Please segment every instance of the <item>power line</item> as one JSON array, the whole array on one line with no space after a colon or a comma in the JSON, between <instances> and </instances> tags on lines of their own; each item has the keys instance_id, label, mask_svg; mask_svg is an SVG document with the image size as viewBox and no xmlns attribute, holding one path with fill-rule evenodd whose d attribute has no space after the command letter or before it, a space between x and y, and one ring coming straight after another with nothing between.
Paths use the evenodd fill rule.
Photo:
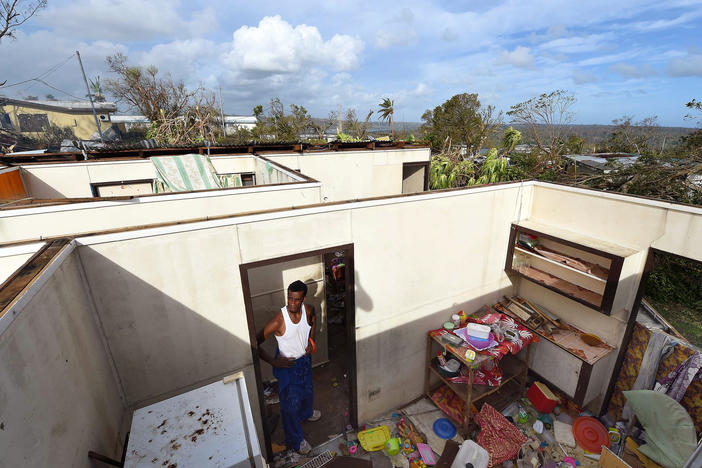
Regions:
<instances>
[{"instance_id":1,"label":"power line","mask_svg":"<svg viewBox=\"0 0 702 468\"><path fill-rule=\"evenodd\" d=\"M68 57L56 65L53 66L43 73L33 78L28 79L15 83L0 86L0 88L7 88L16 86L34 81L39 80L47 76L55 71L66 63L75 56L75 52Z\"/></svg>"},{"instance_id":2,"label":"power line","mask_svg":"<svg viewBox=\"0 0 702 468\"><path fill-rule=\"evenodd\" d=\"M43 80L35 78L33 81L39 82L53 89L76 99L84 101L88 101L88 99L78 97L71 94L65 91L55 87Z\"/></svg>"}]
</instances>

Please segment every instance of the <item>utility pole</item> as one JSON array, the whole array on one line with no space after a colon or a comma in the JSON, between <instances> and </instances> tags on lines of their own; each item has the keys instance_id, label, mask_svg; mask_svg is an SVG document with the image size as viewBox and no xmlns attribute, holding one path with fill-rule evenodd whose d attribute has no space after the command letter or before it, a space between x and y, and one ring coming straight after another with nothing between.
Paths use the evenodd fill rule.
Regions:
<instances>
[{"instance_id":1,"label":"utility pole","mask_svg":"<svg viewBox=\"0 0 702 468\"><path fill-rule=\"evenodd\" d=\"M101 126L97 115L92 97L92 94L90 89L88 83L85 73L80 55L77 50L76 53L81 70L91 106L97 128L100 138L101 142L104 143L103 135L101 130Z\"/></svg>"},{"instance_id":2,"label":"utility pole","mask_svg":"<svg viewBox=\"0 0 702 468\"><path fill-rule=\"evenodd\" d=\"M227 136L226 124L224 115L223 111L222 96L221 90L221 86L220 84L218 88L219 90L220 111L221 116L222 126L222 128L224 136Z\"/></svg>"},{"instance_id":3,"label":"utility pole","mask_svg":"<svg viewBox=\"0 0 702 468\"><path fill-rule=\"evenodd\" d=\"M340 102L338 105L338 111L337 118L338 116L337 134L341 133L343 132L342 115L341 117L342 108Z\"/></svg>"}]
</instances>

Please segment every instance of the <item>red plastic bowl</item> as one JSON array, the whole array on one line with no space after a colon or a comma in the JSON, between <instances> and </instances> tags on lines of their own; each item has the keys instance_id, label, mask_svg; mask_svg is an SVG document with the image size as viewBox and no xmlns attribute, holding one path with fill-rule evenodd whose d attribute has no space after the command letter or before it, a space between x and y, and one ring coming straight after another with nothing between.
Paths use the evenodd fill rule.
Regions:
<instances>
[{"instance_id":1,"label":"red plastic bowl","mask_svg":"<svg viewBox=\"0 0 702 468\"><path fill-rule=\"evenodd\" d=\"M572 428L573 434L576 441L583 449L591 453L600 454L602 450L602 446L610 447L610 440L608 431L598 420L592 417L579 417L574 422Z\"/></svg>"}]
</instances>

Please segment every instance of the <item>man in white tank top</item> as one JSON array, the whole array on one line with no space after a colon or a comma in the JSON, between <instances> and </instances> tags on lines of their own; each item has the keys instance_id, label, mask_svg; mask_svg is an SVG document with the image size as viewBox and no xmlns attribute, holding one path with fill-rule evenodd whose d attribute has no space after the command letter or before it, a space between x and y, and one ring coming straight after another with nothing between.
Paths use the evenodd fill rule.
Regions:
<instances>
[{"instance_id":1,"label":"man in white tank top","mask_svg":"<svg viewBox=\"0 0 702 468\"><path fill-rule=\"evenodd\" d=\"M311 450L310 444L305 440L301 425L302 420L317 421L321 416L321 412L313 409L313 390L311 356L314 346L314 339L316 327L316 319L314 307L303 302L308 288L303 282L298 280L290 284L287 291L287 305L267 323L257 336L260 358L273 366L273 373L278 382L281 416L287 446L304 454ZM279 346L273 358L260 346L271 334L275 336Z\"/></svg>"}]
</instances>

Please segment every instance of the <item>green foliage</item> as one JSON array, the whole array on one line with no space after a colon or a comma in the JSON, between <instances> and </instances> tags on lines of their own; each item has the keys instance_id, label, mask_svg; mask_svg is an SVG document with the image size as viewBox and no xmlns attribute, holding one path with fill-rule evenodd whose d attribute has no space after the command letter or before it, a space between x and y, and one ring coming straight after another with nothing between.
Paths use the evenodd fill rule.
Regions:
<instances>
[{"instance_id":1,"label":"green foliage","mask_svg":"<svg viewBox=\"0 0 702 468\"><path fill-rule=\"evenodd\" d=\"M522 135L520 131L515 129L511 126L505 130L502 141L502 145L505 152L508 153L512 152L517 145L522 141Z\"/></svg>"},{"instance_id":2,"label":"green foliage","mask_svg":"<svg viewBox=\"0 0 702 468\"><path fill-rule=\"evenodd\" d=\"M500 157L497 149L492 147L489 151L487 156L480 169L480 175L477 180L468 182L471 185L477 185L495 183L501 182L509 180L509 164L506 157Z\"/></svg>"},{"instance_id":3,"label":"green foliage","mask_svg":"<svg viewBox=\"0 0 702 468\"><path fill-rule=\"evenodd\" d=\"M475 176L475 168L472 162L467 160L461 160L452 155L435 155L431 161L429 179L429 185L432 190L457 187L466 185Z\"/></svg>"},{"instance_id":4,"label":"green foliage","mask_svg":"<svg viewBox=\"0 0 702 468\"><path fill-rule=\"evenodd\" d=\"M649 276L646 286L646 295L655 301L685 305L696 310L700 313L699 319L702 320L702 263L680 257L664 254L656 254L654 267Z\"/></svg>"},{"instance_id":5,"label":"green foliage","mask_svg":"<svg viewBox=\"0 0 702 468\"><path fill-rule=\"evenodd\" d=\"M359 142L362 141L361 139L342 132L337 134L337 140L343 143Z\"/></svg>"},{"instance_id":6,"label":"green foliage","mask_svg":"<svg viewBox=\"0 0 702 468\"><path fill-rule=\"evenodd\" d=\"M615 127L608 139L599 146L598 152L616 152L646 154L656 151L658 140L659 127L656 116L650 116L645 118L640 121L634 121L633 116L625 115L619 119L615 119L611 122Z\"/></svg>"},{"instance_id":7,"label":"green foliage","mask_svg":"<svg viewBox=\"0 0 702 468\"><path fill-rule=\"evenodd\" d=\"M432 110L428 110L422 115L424 139L430 142L434 150L438 151L447 146L449 150L453 145L466 145L468 156L474 156L478 154L486 140L497 128L501 120L501 113L495 114L494 106L482 106L476 94L463 93L454 96Z\"/></svg>"},{"instance_id":8,"label":"green foliage","mask_svg":"<svg viewBox=\"0 0 702 468\"><path fill-rule=\"evenodd\" d=\"M222 134L217 140L217 144L225 146L228 145L240 145L247 144L253 141L254 139L251 131L244 127L238 126L232 131L228 131L226 136Z\"/></svg>"}]
</instances>

